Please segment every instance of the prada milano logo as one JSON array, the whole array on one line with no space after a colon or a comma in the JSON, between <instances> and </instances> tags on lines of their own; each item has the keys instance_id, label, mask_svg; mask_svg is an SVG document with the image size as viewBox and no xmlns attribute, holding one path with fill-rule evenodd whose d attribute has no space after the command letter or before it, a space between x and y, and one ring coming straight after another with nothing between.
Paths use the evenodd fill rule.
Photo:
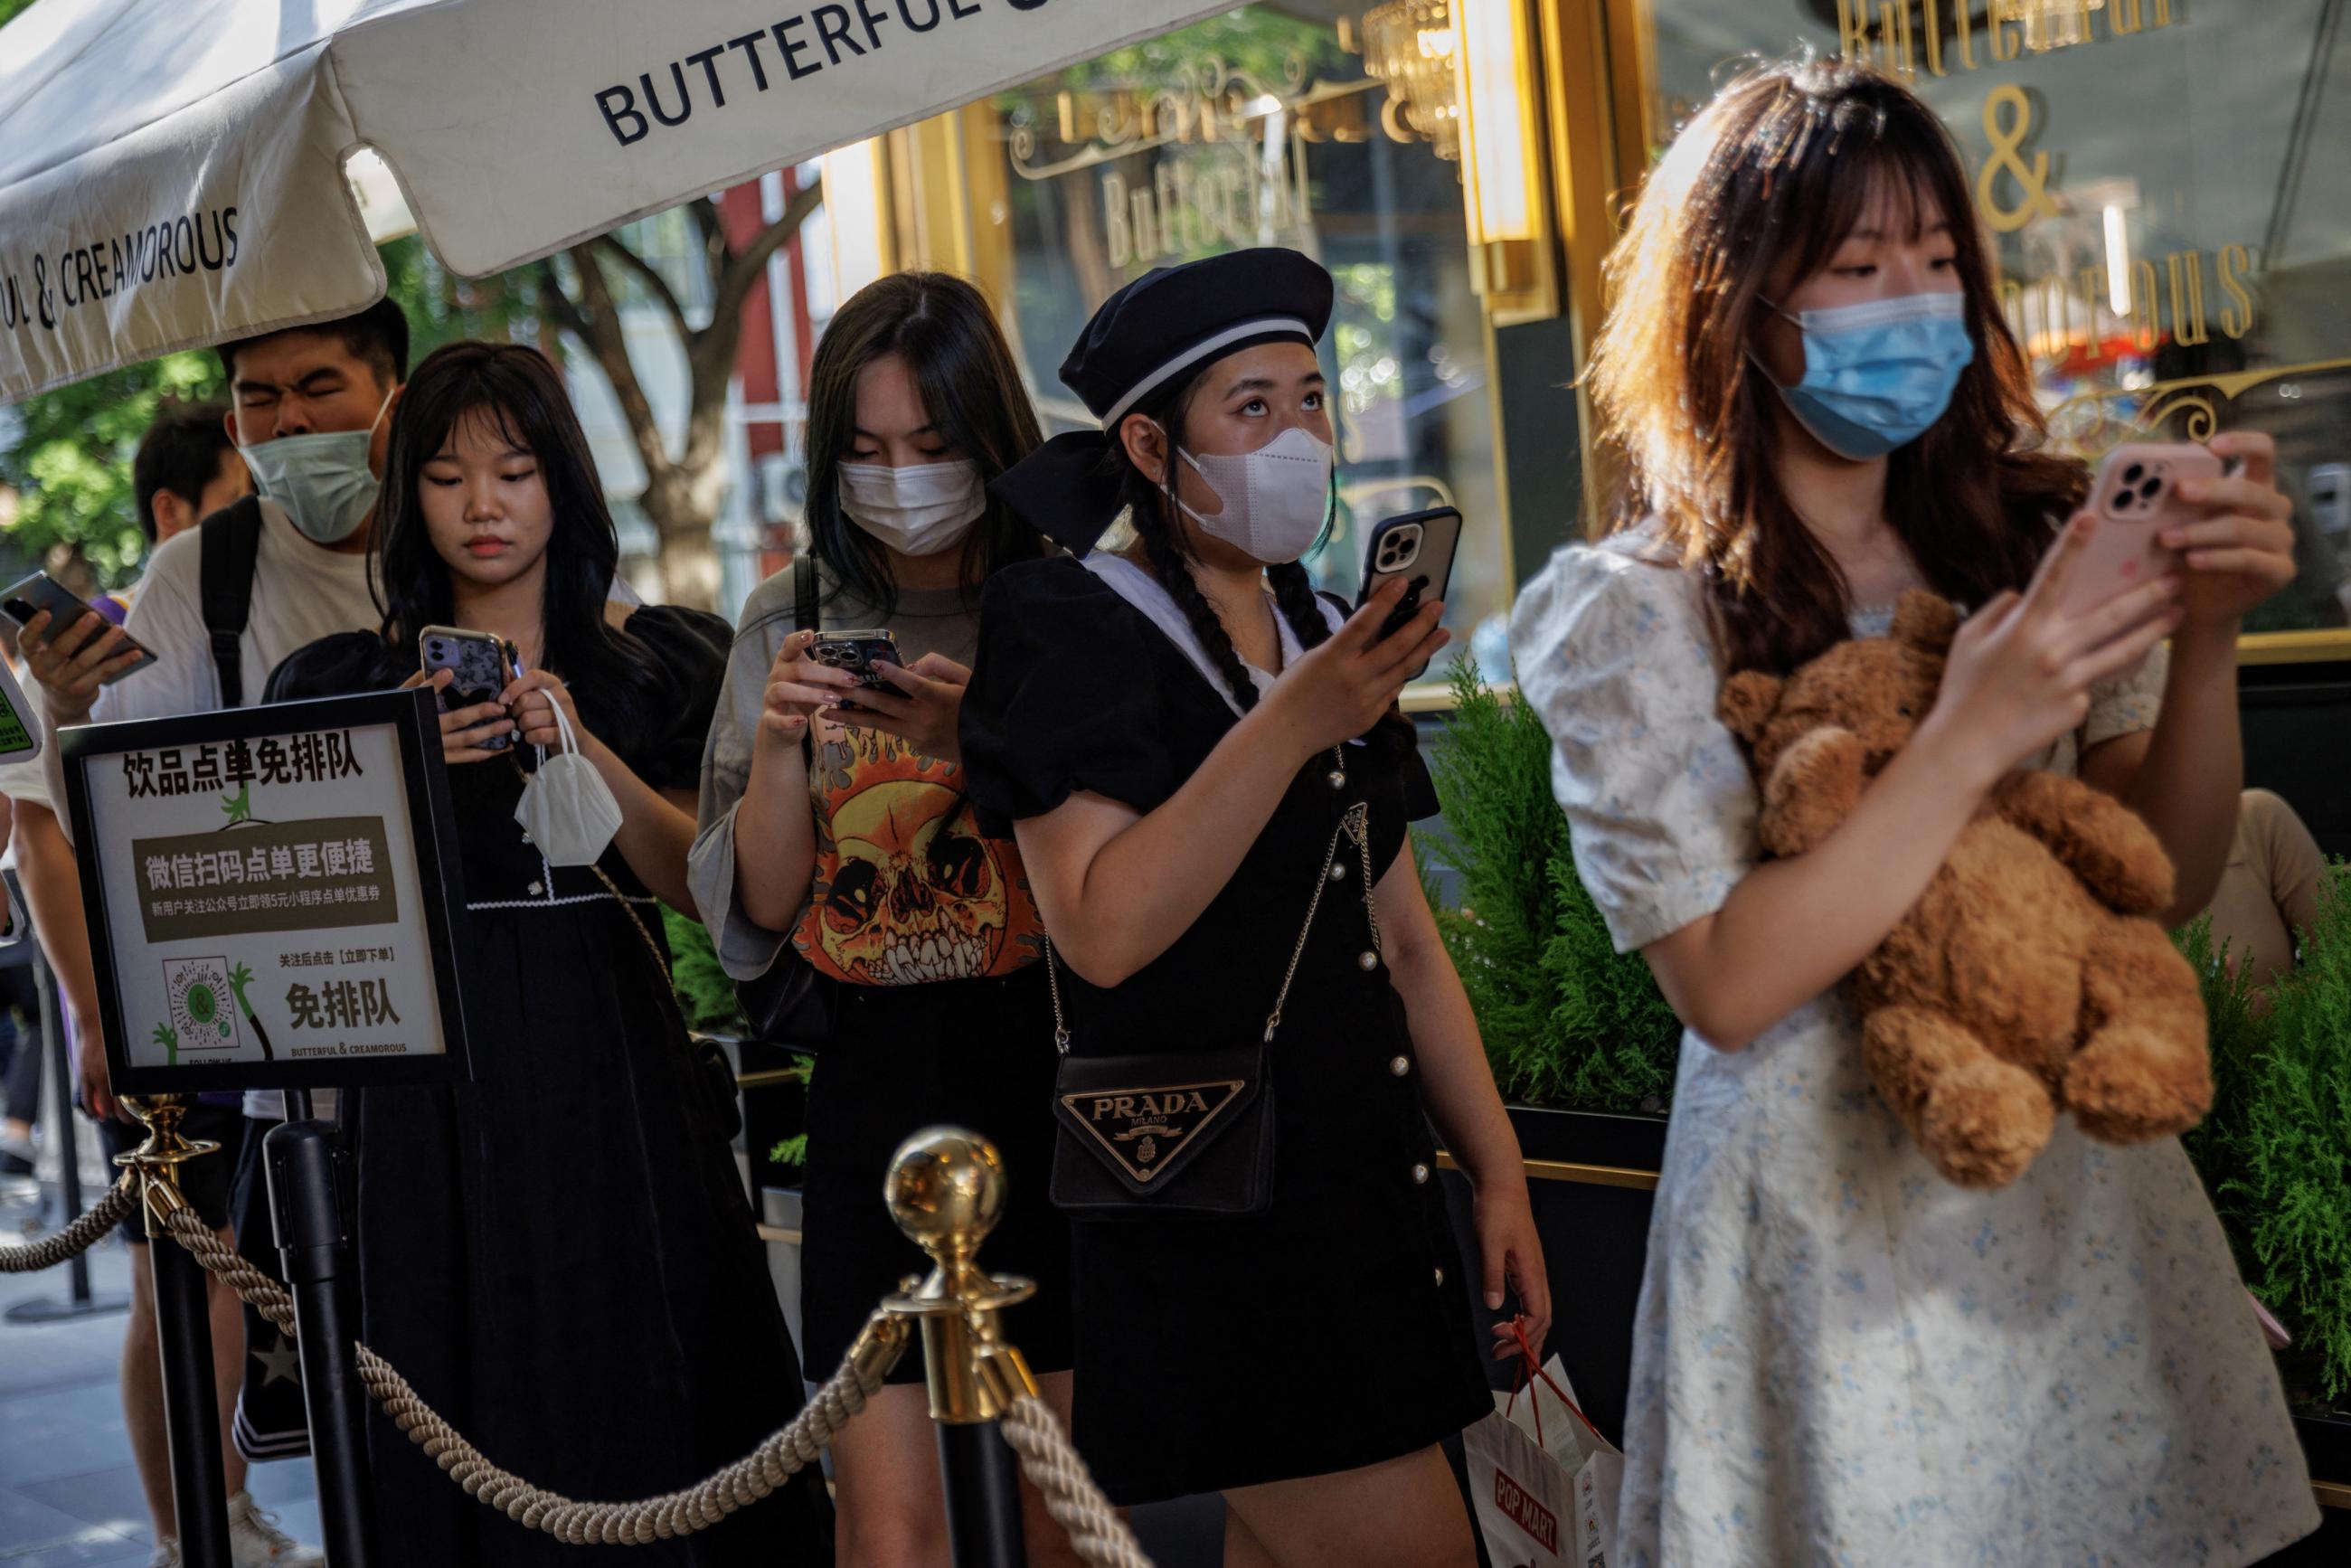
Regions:
<instances>
[{"instance_id":1,"label":"prada milano logo","mask_svg":"<svg viewBox=\"0 0 2351 1568\"><path fill-rule=\"evenodd\" d=\"M1145 1184L1168 1166L1170 1160L1228 1108L1246 1085L1246 1080L1221 1080L1145 1089L1102 1091L1061 1096L1061 1103L1068 1114L1097 1141L1134 1181Z\"/></svg>"}]
</instances>

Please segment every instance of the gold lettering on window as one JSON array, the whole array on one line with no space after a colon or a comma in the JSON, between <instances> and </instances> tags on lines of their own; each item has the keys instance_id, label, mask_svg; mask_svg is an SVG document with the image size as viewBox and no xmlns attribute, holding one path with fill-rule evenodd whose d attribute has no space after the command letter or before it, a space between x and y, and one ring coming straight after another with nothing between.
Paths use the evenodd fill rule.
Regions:
<instances>
[{"instance_id":1,"label":"gold lettering on window","mask_svg":"<svg viewBox=\"0 0 2351 1568\"><path fill-rule=\"evenodd\" d=\"M2254 317L2253 298L2242 281L2252 271L2252 258L2247 247L2237 243L2221 246L2217 258L2220 287L2231 301L2220 308L2220 321L2222 331L2231 339L2241 339L2252 327Z\"/></svg>"},{"instance_id":2,"label":"gold lettering on window","mask_svg":"<svg viewBox=\"0 0 2351 1568\"><path fill-rule=\"evenodd\" d=\"M2200 345L2210 341L2203 300L2202 253L2199 251L2168 253L2165 259L2168 283L2172 333L2176 341L2184 345Z\"/></svg>"}]
</instances>

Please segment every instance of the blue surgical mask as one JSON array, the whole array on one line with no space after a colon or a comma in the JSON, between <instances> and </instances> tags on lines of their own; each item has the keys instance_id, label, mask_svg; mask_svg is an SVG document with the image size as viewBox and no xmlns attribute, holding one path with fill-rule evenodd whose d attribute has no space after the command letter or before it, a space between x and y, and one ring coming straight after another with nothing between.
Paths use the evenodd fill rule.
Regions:
<instances>
[{"instance_id":1,"label":"blue surgical mask","mask_svg":"<svg viewBox=\"0 0 2351 1568\"><path fill-rule=\"evenodd\" d=\"M1918 438L1941 417L1975 349L1965 320L1965 296L1956 292L1915 294L1836 308L1803 311L1800 317L1779 310L1802 329L1805 371L1799 383L1777 389L1797 419L1828 450L1856 462L1880 457Z\"/></svg>"},{"instance_id":2,"label":"blue surgical mask","mask_svg":"<svg viewBox=\"0 0 2351 1568\"><path fill-rule=\"evenodd\" d=\"M381 484L368 465L375 425L381 423L392 398L388 392L374 421L365 431L317 433L283 436L258 444L239 446L259 494L280 505L300 532L315 542L329 546L349 538L365 519L376 502Z\"/></svg>"}]
</instances>

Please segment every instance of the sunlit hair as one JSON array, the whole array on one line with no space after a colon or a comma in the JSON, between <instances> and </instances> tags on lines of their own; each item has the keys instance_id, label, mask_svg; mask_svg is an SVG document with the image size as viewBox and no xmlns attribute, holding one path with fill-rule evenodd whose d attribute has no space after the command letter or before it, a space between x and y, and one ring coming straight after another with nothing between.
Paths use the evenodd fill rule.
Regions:
<instances>
[{"instance_id":1,"label":"sunlit hair","mask_svg":"<svg viewBox=\"0 0 2351 1568\"><path fill-rule=\"evenodd\" d=\"M1594 347L1590 382L1602 434L1626 460L1612 525L1628 528L1653 515L1687 562L1705 570L1727 667L1789 670L1848 635L1848 585L1796 514L1773 469L1775 387L1748 350L1764 313L1767 277L1807 278L1822 268L1875 202L1914 235L1938 219L1949 222L1975 357L1960 377L1949 411L1926 434L1890 457L1885 514L1936 591L1968 606L2027 582L2052 531L2086 490L2083 466L2048 454L2026 361L2003 319L1960 156L1932 110L1904 87L1857 64L1804 58L1754 70L1734 80L1681 132L1652 173L1608 262L1614 307Z\"/></svg>"}]
</instances>

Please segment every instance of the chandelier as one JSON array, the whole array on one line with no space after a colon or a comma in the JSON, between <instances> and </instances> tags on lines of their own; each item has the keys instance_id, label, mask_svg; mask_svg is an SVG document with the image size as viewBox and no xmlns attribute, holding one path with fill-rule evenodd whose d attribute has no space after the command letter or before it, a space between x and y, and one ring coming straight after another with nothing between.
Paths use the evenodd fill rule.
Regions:
<instances>
[{"instance_id":1,"label":"chandelier","mask_svg":"<svg viewBox=\"0 0 2351 1568\"><path fill-rule=\"evenodd\" d=\"M2022 24L2024 47L2032 52L2040 53L2091 41L2089 12L2105 7L2105 0L1995 0L2006 17Z\"/></svg>"},{"instance_id":2,"label":"chandelier","mask_svg":"<svg viewBox=\"0 0 2351 1568\"><path fill-rule=\"evenodd\" d=\"M1460 154L1460 116L1457 59L1458 46L1451 0L1389 0L1364 14L1361 26L1366 70L1385 85L1390 100L1410 130L1428 140L1439 159L1457 161Z\"/></svg>"}]
</instances>

